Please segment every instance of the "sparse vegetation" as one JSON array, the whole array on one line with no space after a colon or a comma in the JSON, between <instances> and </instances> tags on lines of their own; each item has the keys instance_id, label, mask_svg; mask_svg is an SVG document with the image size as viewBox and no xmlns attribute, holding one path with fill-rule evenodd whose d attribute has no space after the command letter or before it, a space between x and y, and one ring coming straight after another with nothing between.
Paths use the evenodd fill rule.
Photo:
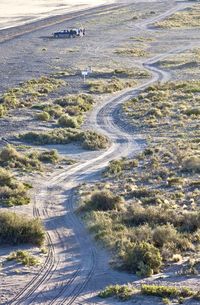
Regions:
<instances>
[{"instance_id":1,"label":"sparse vegetation","mask_svg":"<svg viewBox=\"0 0 200 305\"><path fill-rule=\"evenodd\" d=\"M148 52L144 49L140 47L133 47L131 48L122 48L115 51L118 54L127 56L140 57L144 57L148 56Z\"/></svg>"},{"instance_id":2,"label":"sparse vegetation","mask_svg":"<svg viewBox=\"0 0 200 305\"><path fill-rule=\"evenodd\" d=\"M0 152L0 166L1 166L7 169L19 169L27 171L31 171L35 170L40 171L44 168L43 167L42 163L57 163L60 159L60 158L56 150L44 151L40 151L32 150L29 152L24 153L24 149L18 150L13 146L11 145L7 145L7 146L3 148Z\"/></svg>"},{"instance_id":3,"label":"sparse vegetation","mask_svg":"<svg viewBox=\"0 0 200 305\"><path fill-rule=\"evenodd\" d=\"M154 24L158 27L165 28L184 28L199 27L200 25L199 18L200 20L200 5L198 4L195 5L195 6L191 8L187 8L182 11L176 13L170 16L166 19L162 21L156 22L156 24Z\"/></svg>"},{"instance_id":4,"label":"sparse vegetation","mask_svg":"<svg viewBox=\"0 0 200 305\"><path fill-rule=\"evenodd\" d=\"M8 244L12 245L19 244L31 244L35 245L40 246L43 244L45 236L43 225L39 219L31 219L24 215L18 215L12 212L1 212L0 215L0 244Z\"/></svg>"},{"instance_id":5,"label":"sparse vegetation","mask_svg":"<svg viewBox=\"0 0 200 305\"><path fill-rule=\"evenodd\" d=\"M89 87L90 92L93 93L101 94L117 92L122 90L133 86L136 85L136 81L134 80L130 80L130 81L117 78L114 77L110 80L105 81L107 80L90 81L87 83Z\"/></svg>"},{"instance_id":6,"label":"sparse vegetation","mask_svg":"<svg viewBox=\"0 0 200 305\"><path fill-rule=\"evenodd\" d=\"M14 88L10 89L0 97L1 112L1 116L3 116L6 111L13 108L28 107L30 106L37 101L38 103L38 98L41 97L48 95L51 92L57 89L61 86L66 82L59 80L52 77L44 77L44 76L37 79L33 79L23 83L19 85L19 87Z\"/></svg>"},{"instance_id":7,"label":"sparse vegetation","mask_svg":"<svg viewBox=\"0 0 200 305\"><path fill-rule=\"evenodd\" d=\"M149 275L159 272L163 265L176 263L174 254L184 259L189 256L193 256L194 251L198 251L200 239L199 234L200 213L199 206L199 149L198 114L186 114L186 109L197 108L200 89L198 81L185 82L169 83L162 85L151 86L136 98L130 101L124 106L124 110L129 116L130 121L138 131L149 135L148 144L145 150L133 159L123 159L111 161L104 173L103 182L94 186L90 184L82 192L84 218L95 238L114 251L116 265L129 271L142 275ZM102 192L105 188L116 196L122 197L125 201L116 209L104 210L96 209L95 205L89 205L90 209L87 209L89 196L93 191ZM137 249L145 245L153 262L147 262L142 258L147 256ZM153 268L154 261L159 264ZM151 123L155 121L155 126Z\"/></svg>"},{"instance_id":8,"label":"sparse vegetation","mask_svg":"<svg viewBox=\"0 0 200 305\"><path fill-rule=\"evenodd\" d=\"M176 300L180 304L187 298L194 299L198 299L199 293L191 289L186 287L178 288L175 286L166 286L146 284L143 284L140 289L134 287L134 285L128 284L126 285L112 285L108 286L103 290L99 293L99 297L104 298L115 297L119 299L124 301L130 299L136 295L141 295L158 297L162 298L163 303L166 304L171 304L171 300Z\"/></svg>"}]
</instances>

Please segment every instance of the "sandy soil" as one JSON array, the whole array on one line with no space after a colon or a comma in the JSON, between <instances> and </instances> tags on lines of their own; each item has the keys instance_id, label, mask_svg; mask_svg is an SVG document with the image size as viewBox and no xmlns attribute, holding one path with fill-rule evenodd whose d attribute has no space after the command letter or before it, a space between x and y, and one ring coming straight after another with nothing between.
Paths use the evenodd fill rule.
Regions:
<instances>
[{"instance_id":1,"label":"sandy soil","mask_svg":"<svg viewBox=\"0 0 200 305\"><path fill-rule=\"evenodd\" d=\"M88 29L88 35L83 39L75 39L69 41L46 39L52 32L58 29L58 25L47 26L42 30L36 30L20 37L8 41L1 44L1 55L0 68L2 72L0 86L1 91L26 79L66 69L82 69L90 65L96 68L107 67L126 67L143 66L151 72L152 77L135 87L116 94L97 99L98 103L88 115L83 127L100 131L109 136L113 144L105 151L88 153L79 149L75 146L58 147L61 152L76 156L78 163L63 169L58 169L48 174L48 178L38 176L34 184L34 199L32 205L25 207L23 211L43 219L47 232L48 253L43 265L38 271L19 275L16 282L16 275L9 273L5 276L4 269L0 275L1 295L1 304L121 304L115 300L101 300L96 297L96 293L108 284L134 282L139 285L143 282L133 275L122 273L112 270L109 264L109 254L105 251L92 240L75 212L76 194L76 187L81 183L98 180L100 173L109 161L122 156L126 157L137 153L145 147L145 141L125 124L120 114L120 105L129 98L135 96L150 84L158 81L163 82L171 79L170 73L162 70L155 65L158 61L172 55L198 45L198 30L175 31L164 31L153 28L152 23L162 19L176 11L193 4L189 2L159 1L149 2L125 1L120 4L93 10L84 16L73 17L73 25L82 22ZM0 120L1 137L6 138L27 128L37 130L37 124L30 118L30 114L23 111L13 113L12 117ZM132 36L148 38L152 36L152 41L148 43L149 58L123 58L112 51L128 44ZM165 274L144 281L163 282L168 285L199 287L199 278L178 278ZM86 90L80 75L71 79L70 94L73 90L77 92ZM162 304L159 299L139 297L134 300L134 304ZM131 18L134 11L144 13L136 20ZM72 21L69 20L59 24L59 28L70 25ZM8 39L20 33L16 30L7 34ZM1 254L5 256L11 249L2 249ZM79 52L69 53L69 49L78 48ZM18 117L24 117L23 124L18 121ZM21 212L22 208L14 207L15 211ZM44 53L40 50L44 47L48 50ZM194 300L187 304L198 304ZM156 12L152 17L151 11Z\"/></svg>"}]
</instances>

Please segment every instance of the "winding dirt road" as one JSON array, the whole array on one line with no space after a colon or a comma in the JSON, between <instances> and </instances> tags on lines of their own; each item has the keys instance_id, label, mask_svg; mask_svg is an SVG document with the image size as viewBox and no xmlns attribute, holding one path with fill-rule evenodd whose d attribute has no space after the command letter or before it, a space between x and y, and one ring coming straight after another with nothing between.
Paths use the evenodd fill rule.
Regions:
<instances>
[{"instance_id":1,"label":"winding dirt road","mask_svg":"<svg viewBox=\"0 0 200 305\"><path fill-rule=\"evenodd\" d=\"M100 173L105 167L109 161L117 158L130 156L142 150L146 143L142 141L138 141L133 136L132 130L125 124L120 115L120 108L121 104L138 94L151 84L158 82L163 82L170 79L170 75L154 66L157 61L170 55L190 48L192 46L189 45L144 61L142 65L152 73L152 78L140 86L125 91L120 93L113 98L97 106L90 114L87 119L87 128L91 128L99 131L107 135L111 140L112 144L108 150L103 152L95 158L73 165L69 168L58 173L54 174L45 181L38 181L38 187L33 208L33 215L44 220L47 232L48 252L46 260L39 273L8 304L12 305L45 304L94 304L94 300L89 298L95 291L113 282L125 283L134 279L134 275L129 275L112 270L109 266L106 253L94 243L75 212L74 203L76 200L76 187L81 183L92 181L98 178ZM148 26L154 21L157 21L180 9L182 9L184 5L180 3L171 10L154 19L145 20L136 26L148 30Z\"/></svg>"}]
</instances>

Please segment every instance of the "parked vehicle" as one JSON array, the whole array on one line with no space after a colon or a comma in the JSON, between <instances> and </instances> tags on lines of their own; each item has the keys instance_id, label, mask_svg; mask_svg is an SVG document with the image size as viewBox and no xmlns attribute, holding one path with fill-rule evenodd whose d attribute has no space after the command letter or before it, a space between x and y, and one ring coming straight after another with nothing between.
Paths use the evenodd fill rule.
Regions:
<instances>
[{"instance_id":1,"label":"parked vehicle","mask_svg":"<svg viewBox=\"0 0 200 305\"><path fill-rule=\"evenodd\" d=\"M69 29L60 31L53 33L53 37L56 38L70 38L81 37L85 35L85 29L81 28L77 29Z\"/></svg>"}]
</instances>

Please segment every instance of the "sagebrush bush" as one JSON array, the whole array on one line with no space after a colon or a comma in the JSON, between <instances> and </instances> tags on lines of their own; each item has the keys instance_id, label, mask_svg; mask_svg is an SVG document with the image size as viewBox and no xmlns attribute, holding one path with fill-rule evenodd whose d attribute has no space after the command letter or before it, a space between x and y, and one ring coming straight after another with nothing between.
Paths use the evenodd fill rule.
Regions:
<instances>
[{"instance_id":1,"label":"sagebrush bush","mask_svg":"<svg viewBox=\"0 0 200 305\"><path fill-rule=\"evenodd\" d=\"M31 170L32 169L41 170L41 165L37 157L37 154L35 154L31 153L30 155L26 154L26 155L17 151L12 145L7 145L7 146L3 148L0 152L0 165L7 168L14 168L27 169Z\"/></svg>"},{"instance_id":2,"label":"sagebrush bush","mask_svg":"<svg viewBox=\"0 0 200 305\"><path fill-rule=\"evenodd\" d=\"M52 150L48 151L45 151L39 154L38 158L41 162L48 163L57 163L59 159L59 156L57 150Z\"/></svg>"},{"instance_id":3,"label":"sagebrush bush","mask_svg":"<svg viewBox=\"0 0 200 305\"><path fill-rule=\"evenodd\" d=\"M98 133L90 131L85 131L83 132L78 129L72 128L56 128L52 130L47 132L39 132L41 133L33 132L29 132L18 136L19 139L36 145L57 144L67 144L73 142L77 142L81 144L84 148L92 150L96 150L103 149L107 148L109 142L107 137Z\"/></svg>"},{"instance_id":4,"label":"sagebrush bush","mask_svg":"<svg viewBox=\"0 0 200 305\"><path fill-rule=\"evenodd\" d=\"M162 258L160 253L158 249L152 245L146 242L142 242L140 243L136 243L129 247L127 249L124 254L122 258L123 262L123 265L126 270L130 272L137 273L138 275L147 276L158 273L159 272L162 265Z\"/></svg>"},{"instance_id":5,"label":"sagebrush bush","mask_svg":"<svg viewBox=\"0 0 200 305\"><path fill-rule=\"evenodd\" d=\"M46 121L46 122L50 120L51 117L49 113L45 111L42 112L38 114L37 114L36 118L41 121Z\"/></svg>"},{"instance_id":6,"label":"sagebrush bush","mask_svg":"<svg viewBox=\"0 0 200 305\"><path fill-rule=\"evenodd\" d=\"M164 286L154 285L150 285L144 284L146 285L142 285L141 290L142 294L155 296L164 297L175 297L179 296L186 297L190 297L194 295L195 293L190 289L186 287L179 288L171 286Z\"/></svg>"},{"instance_id":7,"label":"sagebrush bush","mask_svg":"<svg viewBox=\"0 0 200 305\"><path fill-rule=\"evenodd\" d=\"M187 157L183 162L183 165L182 166L183 170L191 172L190 171L198 172L199 174L200 170L200 157L198 156Z\"/></svg>"},{"instance_id":8,"label":"sagebrush bush","mask_svg":"<svg viewBox=\"0 0 200 305\"><path fill-rule=\"evenodd\" d=\"M63 115L59 118L58 123L61 127L77 128L78 128L78 123L76 119L77 118L74 118L66 114L64 115Z\"/></svg>"},{"instance_id":9,"label":"sagebrush bush","mask_svg":"<svg viewBox=\"0 0 200 305\"><path fill-rule=\"evenodd\" d=\"M40 246L43 244L45 236L43 225L39 219L31 219L24 215L19 215L15 213L11 212L1 212L0 215L0 244L8 244L12 245L19 244L24 244L29 243L35 245Z\"/></svg>"},{"instance_id":10,"label":"sagebrush bush","mask_svg":"<svg viewBox=\"0 0 200 305\"><path fill-rule=\"evenodd\" d=\"M122 198L119 196L117 196L112 193L108 191L100 191L92 194L90 201L90 206L95 210L106 211L120 208L120 207L122 203Z\"/></svg>"},{"instance_id":11,"label":"sagebrush bush","mask_svg":"<svg viewBox=\"0 0 200 305\"><path fill-rule=\"evenodd\" d=\"M129 300L131 297L136 291L131 285L111 285L107 287L104 290L99 293L99 297L104 298L112 297L114 296L121 300L126 301L124 300Z\"/></svg>"},{"instance_id":12,"label":"sagebrush bush","mask_svg":"<svg viewBox=\"0 0 200 305\"><path fill-rule=\"evenodd\" d=\"M175 229L173 225L167 224L165 225L159 226L154 229L153 236L153 240L155 245L160 248L166 243L176 243L179 237L178 236L177 230Z\"/></svg>"}]
</instances>

